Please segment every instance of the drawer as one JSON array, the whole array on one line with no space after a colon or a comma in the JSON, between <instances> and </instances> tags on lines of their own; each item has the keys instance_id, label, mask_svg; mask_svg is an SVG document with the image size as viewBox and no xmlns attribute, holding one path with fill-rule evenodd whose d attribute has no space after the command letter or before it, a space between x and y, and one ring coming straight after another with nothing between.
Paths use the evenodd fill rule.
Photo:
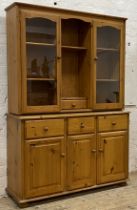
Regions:
<instances>
[{"instance_id":1,"label":"drawer","mask_svg":"<svg viewBox=\"0 0 137 210\"><path fill-rule=\"evenodd\" d=\"M64 135L64 120L62 119L47 119L45 120L29 120L25 122L25 138L27 139L40 138L52 136L59 136Z\"/></svg>"},{"instance_id":2,"label":"drawer","mask_svg":"<svg viewBox=\"0 0 137 210\"><path fill-rule=\"evenodd\" d=\"M61 100L61 107L64 111L65 110L75 109L73 110L78 109L86 109L87 107L87 100L85 99L77 99L73 100L67 99L69 100L65 99L67 100Z\"/></svg>"},{"instance_id":3,"label":"drawer","mask_svg":"<svg viewBox=\"0 0 137 210\"><path fill-rule=\"evenodd\" d=\"M124 114L126 115L115 115L103 116L99 116L98 119L98 128L99 132L108 131L123 130L128 129L128 115Z\"/></svg>"},{"instance_id":4,"label":"drawer","mask_svg":"<svg viewBox=\"0 0 137 210\"><path fill-rule=\"evenodd\" d=\"M93 117L79 117L75 118L69 118L68 121L68 134L76 134L87 133L91 133L95 132L95 118Z\"/></svg>"}]
</instances>

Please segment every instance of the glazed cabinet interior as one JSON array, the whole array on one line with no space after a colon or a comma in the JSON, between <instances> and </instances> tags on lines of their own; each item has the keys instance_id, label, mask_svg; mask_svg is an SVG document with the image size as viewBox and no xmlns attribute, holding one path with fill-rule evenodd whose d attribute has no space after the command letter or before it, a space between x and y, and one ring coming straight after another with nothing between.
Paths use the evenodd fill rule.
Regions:
<instances>
[{"instance_id":1,"label":"glazed cabinet interior","mask_svg":"<svg viewBox=\"0 0 137 210\"><path fill-rule=\"evenodd\" d=\"M41 9L36 7L26 6L22 4L17 4L16 6L10 7L7 12L8 47L9 45L8 55L9 69L15 69L9 72L9 78L13 78L9 82L9 112L15 114L25 114L67 112L75 111L79 112L101 110L119 110L123 108L124 104L124 69L125 19L80 13L68 12L65 15L65 11L46 8Z\"/></svg>"},{"instance_id":2,"label":"glazed cabinet interior","mask_svg":"<svg viewBox=\"0 0 137 210\"><path fill-rule=\"evenodd\" d=\"M128 176L128 129L129 119L128 112L122 110L124 106L124 60L125 48L125 19L123 18L65 10L21 3L14 3L6 8L7 16L8 74L8 102L9 107L8 120L8 182L7 191L16 201L20 206L26 203L49 197L66 194L73 192L125 181Z\"/></svg>"}]
</instances>

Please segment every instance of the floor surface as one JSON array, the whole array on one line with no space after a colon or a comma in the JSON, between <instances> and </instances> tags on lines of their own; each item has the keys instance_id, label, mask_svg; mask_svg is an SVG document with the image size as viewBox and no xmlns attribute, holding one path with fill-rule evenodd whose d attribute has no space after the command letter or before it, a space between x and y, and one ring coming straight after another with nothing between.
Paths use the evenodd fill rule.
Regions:
<instances>
[{"instance_id":1,"label":"floor surface","mask_svg":"<svg viewBox=\"0 0 137 210\"><path fill-rule=\"evenodd\" d=\"M128 180L127 185L121 186L115 186L107 187L95 190L92 190L72 195L60 197L55 199L45 200L44 202L40 203L40 202L35 204L35 205L27 207L21 209L30 210L130 210L135 209L137 210L137 173L131 173L129 177L129 182ZM9 197L5 197L0 199L0 210L15 210L20 209Z\"/></svg>"}]
</instances>

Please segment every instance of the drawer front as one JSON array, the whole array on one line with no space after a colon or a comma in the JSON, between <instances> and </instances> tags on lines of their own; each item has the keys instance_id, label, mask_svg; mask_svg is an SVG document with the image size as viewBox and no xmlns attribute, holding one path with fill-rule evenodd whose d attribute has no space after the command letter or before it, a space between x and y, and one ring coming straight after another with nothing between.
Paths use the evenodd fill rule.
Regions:
<instances>
[{"instance_id":1,"label":"drawer front","mask_svg":"<svg viewBox=\"0 0 137 210\"><path fill-rule=\"evenodd\" d=\"M95 118L93 117L79 117L75 118L69 118L68 121L68 134L76 134L87 133L91 133L95 132Z\"/></svg>"},{"instance_id":2,"label":"drawer front","mask_svg":"<svg viewBox=\"0 0 137 210\"><path fill-rule=\"evenodd\" d=\"M122 130L128 129L128 115L124 114L126 115L115 115L103 116L99 116L98 119L98 128L99 132L109 131Z\"/></svg>"},{"instance_id":3,"label":"drawer front","mask_svg":"<svg viewBox=\"0 0 137 210\"><path fill-rule=\"evenodd\" d=\"M81 100L62 100L61 103L61 108L64 110L66 110L75 109L73 110L78 109L83 109L87 108L87 100L83 100L85 99Z\"/></svg>"},{"instance_id":4,"label":"drawer front","mask_svg":"<svg viewBox=\"0 0 137 210\"><path fill-rule=\"evenodd\" d=\"M64 135L64 120L62 119L48 119L46 120L30 120L25 122L25 138L28 139L39 138L53 136L59 136Z\"/></svg>"}]
</instances>

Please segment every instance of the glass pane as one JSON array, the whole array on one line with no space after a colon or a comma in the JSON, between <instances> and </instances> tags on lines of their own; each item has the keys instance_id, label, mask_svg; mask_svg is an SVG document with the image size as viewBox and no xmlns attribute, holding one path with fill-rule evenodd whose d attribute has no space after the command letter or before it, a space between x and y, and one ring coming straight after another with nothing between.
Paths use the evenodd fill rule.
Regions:
<instances>
[{"instance_id":1,"label":"glass pane","mask_svg":"<svg viewBox=\"0 0 137 210\"><path fill-rule=\"evenodd\" d=\"M27 44L27 76L32 78L34 77L51 78L56 78L56 47L54 46L55 47L40 45L33 45Z\"/></svg>"},{"instance_id":2,"label":"glass pane","mask_svg":"<svg viewBox=\"0 0 137 210\"><path fill-rule=\"evenodd\" d=\"M32 18L30 19L26 19L26 38L27 42L33 42L44 43L55 44L56 42L56 23L50 20L42 18Z\"/></svg>"},{"instance_id":3,"label":"glass pane","mask_svg":"<svg viewBox=\"0 0 137 210\"><path fill-rule=\"evenodd\" d=\"M119 50L120 42L120 31L117 29L108 26L106 27L97 28L97 52L96 75L96 102L99 103L115 103L119 102L120 81L120 73L119 75L120 69L120 48Z\"/></svg>"},{"instance_id":4,"label":"glass pane","mask_svg":"<svg viewBox=\"0 0 137 210\"><path fill-rule=\"evenodd\" d=\"M26 50L27 72L27 104L30 106L54 105L57 103L57 99L56 70L56 35L56 23L50 20L49 20L42 18L32 18L30 19L26 19Z\"/></svg>"},{"instance_id":5,"label":"glass pane","mask_svg":"<svg viewBox=\"0 0 137 210\"><path fill-rule=\"evenodd\" d=\"M120 31L117 29L110 26L105 26L103 27L97 28L97 48L110 48L119 49L120 43Z\"/></svg>"},{"instance_id":6,"label":"glass pane","mask_svg":"<svg viewBox=\"0 0 137 210\"><path fill-rule=\"evenodd\" d=\"M27 101L29 106L34 106L53 105L57 104L56 89L56 81L36 81L28 80L27 84L28 88L27 96L28 94Z\"/></svg>"}]
</instances>

